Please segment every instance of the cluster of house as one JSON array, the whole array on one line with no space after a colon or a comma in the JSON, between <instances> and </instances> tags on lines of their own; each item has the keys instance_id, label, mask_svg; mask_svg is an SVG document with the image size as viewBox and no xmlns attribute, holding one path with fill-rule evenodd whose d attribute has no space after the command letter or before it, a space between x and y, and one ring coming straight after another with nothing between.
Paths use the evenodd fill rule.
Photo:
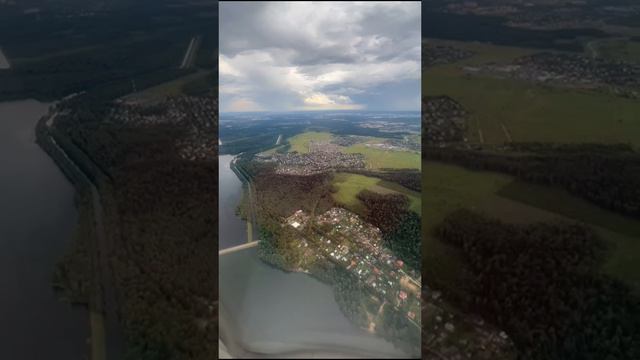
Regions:
<instances>
[{"instance_id":1,"label":"cluster of house","mask_svg":"<svg viewBox=\"0 0 640 360\"><path fill-rule=\"evenodd\" d=\"M636 89L640 90L640 65L631 64L590 57L578 54L543 52L519 58L515 62L516 67L513 72L516 77L528 80L547 82L554 81L569 84L601 86L605 85Z\"/></svg>"},{"instance_id":2,"label":"cluster of house","mask_svg":"<svg viewBox=\"0 0 640 360\"><path fill-rule=\"evenodd\" d=\"M545 30L570 29L582 29L600 26L604 18L611 21L615 18L623 18L640 11L640 6L629 3L625 4L608 4L604 1L599 4L585 0L571 0L567 1L549 0L538 0L534 1L524 0L480 1L465 1L449 3L442 11L462 15L497 16L506 18L505 24L509 26Z\"/></svg>"},{"instance_id":3,"label":"cluster of house","mask_svg":"<svg viewBox=\"0 0 640 360\"><path fill-rule=\"evenodd\" d=\"M419 327L421 316L420 306L421 284L421 279L420 275L407 268L403 261L395 256L392 252L383 245L382 234L378 228L364 221L356 214L342 208L334 207L313 219L316 225L317 236L312 246L317 248L327 258L350 272L388 303L391 304ZM286 223L298 230L303 230L311 218L303 210L299 210L286 219ZM300 246L309 247L309 240L302 239Z\"/></svg>"},{"instance_id":4,"label":"cluster of house","mask_svg":"<svg viewBox=\"0 0 640 360\"><path fill-rule=\"evenodd\" d=\"M463 68L465 72L504 78L509 78L538 83L543 83L558 86L597 89L606 89L618 95L631 98L640 98L640 65L594 58L578 54L544 52L517 58L513 64L504 65L498 64L489 64L475 67L469 66Z\"/></svg>"},{"instance_id":5,"label":"cluster of house","mask_svg":"<svg viewBox=\"0 0 640 360\"><path fill-rule=\"evenodd\" d=\"M186 160L214 160L217 155L217 98L212 96L195 97L191 96L179 96L175 97L168 97L161 101L153 103L134 103L120 102L111 109L108 120L119 123L136 126L174 125L185 130L185 135L176 140L177 155Z\"/></svg>"},{"instance_id":6,"label":"cluster of house","mask_svg":"<svg viewBox=\"0 0 640 360\"><path fill-rule=\"evenodd\" d=\"M290 175L311 175L338 169L358 169L365 168L365 158L363 154L355 153L343 153L334 151L330 152L320 151L316 151L302 154L295 152L282 154L278 153L267 155L256 156L256 159L263 162L272 163L276 165L276 173Z\"/></svg>"},{"instance_id":7,"label":"cluster of house","mask_svg":"<svg viewBox=\"0 0 640 360\"><path fill-rule=\"evenodd\" d=\"M432 45L427 42L429 41L424 41L422 48L422 63L424 68L432 67L433 66L453 63L470 57L474 55L473 51L455 47L443 45Z\"/></svg>"},{"instance_id":8,"label":"cluster of house","mask_svg":"<svg viewBox=\"0 0 640 360\"><path fill-rule=\"evenodd\" d=\"M467 128L467 121L468 113L462 105L448 96L429 96L423 98L422 107L422 118L424 131L423 136L423 141L428 144L439 144L451 142L462 142L466 141L465 135Z\"/></svg>"},{"instance_id":9,"label":"cluster of house","mask_svg":"<svg viewBox=\"0 0 640 360\"><path fill-rule=\"evenodd\" d=\"M506 333L486 322L480 317L462 313L455 313L451 311L451 307L444 302L441 292L432 290L425 284L422 288L423 293L422 300L422 311L424 318L423 342L432 354L437 354L437 356L425 358L430 359L442 358L464 360L490 360L500 358L513 358L515 348L510 338Z\"/></svg>"}]
</instances>

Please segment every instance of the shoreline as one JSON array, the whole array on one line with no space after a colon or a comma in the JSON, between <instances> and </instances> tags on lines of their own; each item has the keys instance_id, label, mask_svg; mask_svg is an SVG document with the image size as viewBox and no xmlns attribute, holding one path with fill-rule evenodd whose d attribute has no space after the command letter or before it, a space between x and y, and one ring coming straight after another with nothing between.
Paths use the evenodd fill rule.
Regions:
<instances>
[{"instance_id":1,"label":"shoreline","mask_svg":"<svg viewBox=\"0 0 640 360\"><path fill-rule=\"evenodd\" d=\"M120 352L121 337L119 333L114 336L116 345L107 347L107 338L112 338L106 334L114 334L119 325L116 302L112 279L105 279L110 277L107 257L106 242L108 236L104 227L104 211L97 183L104 183L108 176L100 173L100 171L88 156L78 149L74 157L80 157L80 164L72 159L64 146L72 146L71 142L56 133L53 127L55 119L58 115L60 110L57 106L64 100L51 103L48 113L40 118L36 125L36 143L54 162L74 188L74 196L87 196L91 198L90 202L94 219L92 223L93 233L99 239L87 239L87 243L90 253L92 271L89 297L84 305L89 313L90 359L95 360L102 360L110 358L117 358L116 354L107 355L113 351ZM75 206L79 214L83 210L76 202ZM67 249L66 253L73 256L72 249ZM75 227L81 226L79 221Z\"/></svg>"}]
</instances>

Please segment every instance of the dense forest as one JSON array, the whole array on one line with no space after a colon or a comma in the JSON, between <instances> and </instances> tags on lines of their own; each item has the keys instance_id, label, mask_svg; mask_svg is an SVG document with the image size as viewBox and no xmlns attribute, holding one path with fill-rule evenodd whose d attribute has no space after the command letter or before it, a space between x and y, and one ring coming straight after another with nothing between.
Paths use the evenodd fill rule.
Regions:
<instances>
[{"instance_id":1,"label":"dense forest","mask_svg":"<svg viewBox=\"0 0 640 360\"><path fill-rule=\"evenodd\" d=\"M99 189L109 251L108 258L109 269L100 269L112 273L113 283L102 286L113 286L117 299L117 312L123 330L126 349L125 359L203 359L217 356L217 268L217 194L217 162L212 160L187 160L177 155L177 143L190 135L185 130L201 126L201 117L187 117L193 124L181 127L171 123L145 125L122 122L104 121L110 110L109 104L97 103L76 107L66 104L60 108L72 111L57 118L55 127L47 128L41 120L38 126L38 138L42 146L50 152L54 148L47 139L51 136ZM91 206L87 207L83 190L87 184L74 178L73 171L65 171L76 185L82 212L79 230L80 241L74 241L74 246L60 264L55 276L56 286L72 301L86 301L87 290L94 285L81 270L87 270L86 246L95 246L92 233ZM212 128L202 136L216 136L217 122L215 115L201 114ZM167 109L157 105L140 111L161 114ZM66 170L65 161L57 161ZM203 104L209 104L205 98Z\"/></svg>"},{"instance_id":2,"label":"dense forest","mask_svg":"<svg viewBox=\"0 0 640 360\"><path fill-rule=\"evenodd\" d=\"M480 16L469 14L461 14L447 13L443 10L448 5L446 1L434 0L422 4L422 31L423 37L462 41L474 41L492 43L497 45L527 48L542 48L562 51L583 52L582 38L605 38L610 36L601 30L581 28L575 29L537 30L509 26L505 23L508 19L497 16Z\"/></svg>"},{"instance_id":3,"label":"dense forest","mask_svg":"<svg viewBox=\"0 0 640 360\"><path fill-rule=\"evenodd\" d=\"M481 314L509 333L519 350L520 358L525 359L636 359L640 357L640 301L624 284L602 274L600 267L607 250L605 244L592 229L573 223L540 223L525 225L508 224L469 210L458 210L447 217L435 232L438 237L459 250L464 260L468 280L459 286L467 293L455 300L467 311Z\"/></svg>"},{"instance_id":4,"label":"dense forest","mask_svg":"<svg viewBox=\"0 0 640 360\"><path fill-rule=\"evenodd\" d=\"M330 209L334 205L331 193L331 176L327 174L320 174L308 176L279 175L271 171L262 171L254 177L253 184L256 190L256 203L258 208L257 215L261 224L271 224L271 226L280 226L283 218L290 216L296 211L301 209L308 213L318 215Z\"/></svg>"},{"instance_id":5,"label":"dense forest","mask_svg":"<svg viewBox=\"0 0 640 360\"><path fill-rule=\"evenodd\" d=\"M367 190L363 190L356 196L365 205L366 211L365 219L372 224L381 230L385 244L390 249L412 269L419 272L421 268L421 243L422 239L421 230L421 219L416 213L409 210L409 200L405 195L399 194L381 194Z\"/></svg>"},{"instance_id":6,"label":"dense forest","mask_svg":"<svg viewBox=\"0 0 640 360\"><path fill-rule=\"evenodd\" d=\"M604 208L640 219L640 154L628 145L571 144L521 143L508 145L500 149L476 149L427 147L424 152L427 159L456 164L473 169L503 172L533 183L563 188L570 192Z\"/></svg>"},{"instance_id":7,"label":"dense forest","mask_svg":"<svg viewBox=\"0 0 640 360\"><path fill-rule=\"evenodd\" d=\"M212 163L197 163L166 161L151 161L132 165L120 170L117 176L115 199L118 212L117 226L121 226L121 235L114 247L116 251L113 262L122 296L121 310L129 348L128 359L202 359L216 356L217 344L217 251L217 219L211 214L216 214L217 183L209 180L217 178L217 165ZM166 356L157 356L158 349L162 350Z\"/></svg>"},{"instance_id":8,"label":"dense forest","mask_svg":"<svg viewBox=\"0 0 640 360\"><path fill-rule=\"evenodd\" d=\"M194 62L197 67L212 69L216 66L218 39L216 26L210 25L217 22L217 1L206 1L175 8L162 1L119 1L120 5L110 2L98 11L80 10L80 6L73 6L68 9L58 8L52 4L40 4L40 11L36 14L21 13L17 15L0 18L0 43L12 66L7 70L0 70L0 99L6 100L28 98L49 101L82 91L93 93L107 99L112 99L132 92L134 87L138 90L177 78L194 71L194 69L180 69L180 64L192 36L202 35L202 42Z\"/></svg>"}]
</instances>

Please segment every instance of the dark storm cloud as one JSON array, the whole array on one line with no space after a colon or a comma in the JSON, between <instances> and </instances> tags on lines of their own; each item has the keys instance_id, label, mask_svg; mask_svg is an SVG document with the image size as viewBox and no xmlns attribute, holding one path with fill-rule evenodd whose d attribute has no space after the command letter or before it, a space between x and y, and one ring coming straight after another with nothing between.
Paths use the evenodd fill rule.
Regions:
<instances>
[{"instance_id":1,"label":"dark storm cloud","mask_svg":"<svg viewBox=\"0 0 640 360\"><path fill-rule=\"evenodd\" d=\"M220 90L222 111L243 110L338 109L370 108L366 90L374 87L383 93L385 84L407 83L406 88L419 88L420 74L420 3L373 2L357 3L320 3L294 2L250 3L224 2L220 5ZM402 103L415 110L419 108L419 94L414 94L415 104L396 101L397 93L389 92L389 107ZM358 94L358 102L354 101L354 94Z\"/></svg>"}]
</instances>

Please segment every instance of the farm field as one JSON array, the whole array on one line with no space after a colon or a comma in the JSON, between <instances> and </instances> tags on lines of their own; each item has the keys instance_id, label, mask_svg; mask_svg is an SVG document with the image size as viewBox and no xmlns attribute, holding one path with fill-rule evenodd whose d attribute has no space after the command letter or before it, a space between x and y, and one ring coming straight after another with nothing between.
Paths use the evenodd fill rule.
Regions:
<instances>
[{"instance_id":1,"label":"farm field","mask_svg":"<svg viewBox=\"0 0 640 360\"><path fill-rule=\"evenodd\" d=\"M122 98L125 100L152 101L157 100L161 100L168 96L176 96L184 94L184 86L192 82L206 77L211 72L200 70L198 72L167 82L127 95Z\"/></svg>"},{"instance_id":2,"label":"farm field","mask_svg":"<svg viewBox=\"0 0 640 360\"><path fill-rule=\"evenodd\" d=\"M309 153L309 145L308 145L310 141L328 141L332 139L332 134L327 132L316 132L313 131L309 132L305 132L294 136L288 139L291 146L290 152L296 151L299 153Z\"/></svg>"},{"instance_id":3,"label":"farm field","mask_svg":"<svg viewBox=\"0 0 640 360\"><path fill-rule=\"evenodd\" d=\"M260 153L258 154L263 155L271 155L275 154L278 150L283 148L286 145L278 145L278 146L271 148Z\"/></svg>"},{"instance_id":4,"label":"farm field","mask_svg":"<svg viewBox=\"0 0 640 360\"><path fill-rule=\"evenodd\" d=\"M599 57L605 58L611 60L618 60L628 62L633 62L640 63L640 42L623 39L615 39L607 41L597 41L593 46Z\"/></svg>"},{"instance_id":5,"label":"farm field","mask_svg":"<svg viewBox=\"0 0 640 360\"><path fill-rule=\"evenodd\" d=\"M428 176L423 177L422 187L425 201L423 223L424 244L423 263L429 277L439 284L454 284L462 275L458 269L456 251L441 242L433 236L433 231L443 218L454 210L463 207L479 211L507 222L520 223L563 220L584 222L593 227L611 246L609 255L604 265L604 270L609 274L627 283L636 291L640 292L640 273L635 260L640 253L640 245L635 234L640 228L639 222L596 207L563 191L539 186L524 185L514 181L512 177L498 173L473 171L457 166L433 162L424 162L423 169ZM611 222L616 226L602 227L604 221Z\"/></svg>"},{"instance_id":6,"label":"farm field","mask_svg":"<svg viewBox=\"0 0 640 360\"><path fill-rule=\"evenodd\" d=\"M356 144L345 148L344 152L349 153L361 153L365 155L365 159L367 163L367 168L378 169L388 168L399 169L421 169L421 154L414 152L385 150L369 147L363 144Z\"/></svg>"},{"instance_id":7,"label":"farm field","mask_svg":"<svg viewBox=\"0 0 640 360\"><path fill-rule=\"evenodd\" d=\"M333 180L333 185L339 190L333 196L334 200L339 203L360 214L364 212L364 206L357 197L357 194L366 189L377 193L384 194L398 193L406 195L409 199L410 203L410 209L420 215L422 212L422 203L420 193L408 189L398 184L372 177L365 176L357 174L343 173L335 173Z\"/></svg>"},{"instance_id":8,"label":"farm field","mask_svg":"<svg viewBox=\"0 0 640 360\"><path fill-rule=\"evenodd\" d=\"M637 120L637 116L640 112L640 101L587 91L552 88L516 80L466 75L461 71L461 66L482 64L490 61L506 63L515 57L530 53L526 49L510 48L479 44L457 45L476 51L477 55L454 64L434 67L423 71L423 96L448 95L458 101L471 113L467 136L473 142L480 142L480 129L484 142L498 144L508 140L502 125L508 129L513 141L545 141L570 143L574 142L627 143L640 147L640 124Z\"/></svg>"}]
</instances>

